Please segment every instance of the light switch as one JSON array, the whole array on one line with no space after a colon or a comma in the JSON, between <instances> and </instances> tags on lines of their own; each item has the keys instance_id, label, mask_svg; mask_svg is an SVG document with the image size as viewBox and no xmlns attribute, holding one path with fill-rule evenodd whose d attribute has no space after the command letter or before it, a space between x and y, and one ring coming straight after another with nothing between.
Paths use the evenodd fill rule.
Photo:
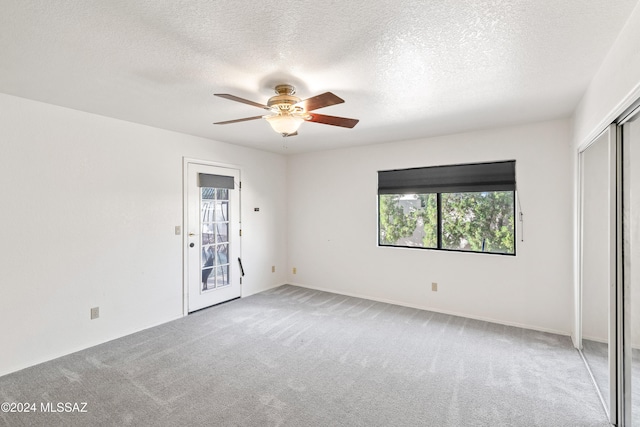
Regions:
<instances>
[{"instance_id":1,"label":"light switch","mask_svg":"<svg viewBox=\"0 0 640 427\"><path fill-rule=\"evenodd\" d=\"M181 233L181 226L175 226L175 235L180 235Z\"/></svg>"}]
</instances>

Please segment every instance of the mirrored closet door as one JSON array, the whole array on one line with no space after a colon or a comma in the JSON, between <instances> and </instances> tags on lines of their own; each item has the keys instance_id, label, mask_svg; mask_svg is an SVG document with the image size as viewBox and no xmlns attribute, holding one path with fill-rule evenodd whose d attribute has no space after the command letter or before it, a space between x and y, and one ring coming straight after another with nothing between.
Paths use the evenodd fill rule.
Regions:
<instances>
[{"instance_id":1,"label":"mirrored closet door","mask_svg":"<svg viewBox=\"0 0 640 427\"><path fill-rule=\"evenodd\" d=\"M579 153L580 267L580 329L578 334L582 353L611 424L619 427L640 426L640 100L639 100Z\"/></svg>"},{"instance_id":2,"label":"mirrored closet door","mask_svg":"<svg viewBox=\"0 0 640 427\"><path fill-rule=\"evenodd\" d=\"M616 288L616 141L617 129L613 124L608 128L580 153L580 223L580 267L582 330L582 353L594 379L604 407L612 423L616 424L616 385L615 381L616 343L615 314Z\"/></svg>"},{"instance_id":3,"label":"mirrored closet door","mask_svg":"<svg viewBox=\"0 0 640 427\"><path fill-rule=\"evenodd\" d=\"M623 407L624 419L621 424L625 426L640 425L640 113L637 109L622 120L622 175L623 191L622 200L623 248L623 266L622 275L624 303L623 324L622 328L624 336L622 350L624 365L622 379L621 390L624 397Z\"/></svg>"}]
</instances>

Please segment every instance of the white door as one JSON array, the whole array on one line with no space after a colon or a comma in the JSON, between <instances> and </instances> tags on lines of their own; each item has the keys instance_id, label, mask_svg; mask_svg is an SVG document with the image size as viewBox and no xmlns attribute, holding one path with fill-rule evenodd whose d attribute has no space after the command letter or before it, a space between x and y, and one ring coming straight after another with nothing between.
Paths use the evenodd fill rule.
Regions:
<instances>
[{"instance_id":1,"label":"white door","mask_svg":"<svg viewBox=\"0 0 640 427\"><path fill-rule=\"evenodd\" d=\"M240 261L240 170L195 163L187 163L187 176L186 193L187 197L186 244L186 255L188 290L188 313L236 298L241 296Z\"/></svg>"}]
</instances>

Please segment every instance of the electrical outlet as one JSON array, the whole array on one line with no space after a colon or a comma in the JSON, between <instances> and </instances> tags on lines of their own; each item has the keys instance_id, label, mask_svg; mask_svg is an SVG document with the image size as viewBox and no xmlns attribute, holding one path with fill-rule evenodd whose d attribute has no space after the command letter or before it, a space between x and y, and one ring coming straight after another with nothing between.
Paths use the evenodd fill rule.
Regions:
<instances>
[{"instance_id":1,"label":"electrical outlet","mask_svg":"<svg viewBox=\"0 0 640 427\"><path fill-rule=\"evenodd\" d=\"M297 274L297 269L295 266L293 269L293 274Z\"/></svg>"},{"instance_id":2,"label":"electrical outlet","mask_svg":"<svg viewBox=\"0 0 640 427\"><path fill-rule=\"evenodd\" d=\"M99 318L99 307L94 307L90 309L90 319L93 320Z\"/></svg>"},{"instance_id":3,"label":"electrical outlet","mask_svg":"<svg viewBox=\"0 0 640 427\"><path fill-rule=\"evenodd\" d=\"M436 282L432 282L431 287L433 292L437 292L438 290L438 284Z\"/></svg>"},{"instance_id":4,"label":"electrical outlet","mask_svg":"<svg viewBox=\"0 0 640 427\"><path fill-rule=\"evenodd\" d=\"M275 271L275 266L274 267L273 265L271 270L273 274Z\"/></svg>"}]
</instances>

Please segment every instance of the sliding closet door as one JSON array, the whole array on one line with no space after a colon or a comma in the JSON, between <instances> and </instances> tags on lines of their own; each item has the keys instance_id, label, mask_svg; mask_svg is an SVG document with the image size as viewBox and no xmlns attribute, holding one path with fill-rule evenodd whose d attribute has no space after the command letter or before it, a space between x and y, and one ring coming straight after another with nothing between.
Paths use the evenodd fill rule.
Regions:
<instances>
[{"instance_id":1,"label":"sliding closet door","mask_svg":"<svg viewBox=\"0 0 640 427\"><path fill-rule=\"evenodd\" d=\"M623 171L623 250L624 336L624 374L621 386L624 394L624 426L640 425L640 122L640 113L636 113L622 125Z\"/></svg>"},{"instance_id":2,"label":"sliding closet door","mask_svg":"<svg viewBox=\"0 0 640 427\"><path fill-rule=\"evenodd\" d=\"M616 233L616 126L612 125L589 145L580 155L581 187L581 267L582 315L582 350L596 383L604 406L613 424L617 423L616 373Z\"/></svg>"}]
</instances>

